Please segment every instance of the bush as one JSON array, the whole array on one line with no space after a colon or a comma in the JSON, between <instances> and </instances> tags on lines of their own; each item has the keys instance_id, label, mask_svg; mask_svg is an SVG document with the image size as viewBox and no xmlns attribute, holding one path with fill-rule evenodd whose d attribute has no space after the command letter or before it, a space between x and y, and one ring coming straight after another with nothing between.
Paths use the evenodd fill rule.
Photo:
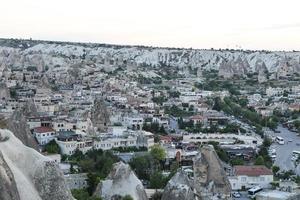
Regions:
<instances>
[{"instance_id":1,"label":"bush","mask_svg":"<svg viewBox=\"0 0 300 200\"><path fill-rule=\"evenodd\" d=\"M234 159L230 161L232 165L244 165L244 161L242 159L238 158Z\"/></svg>"},{"instance_id":2,"label":"bush","mask_svg":"<svg viewBox=\"0 0 300 200\"><path fill-rule=\"evenodd\" d=\"M46 143L45 150L48 152L46 153L52 154L56 154L60 153L60 149L58 145L55 140L51 140L47 145Z\"/></svg>"}]
</instances>

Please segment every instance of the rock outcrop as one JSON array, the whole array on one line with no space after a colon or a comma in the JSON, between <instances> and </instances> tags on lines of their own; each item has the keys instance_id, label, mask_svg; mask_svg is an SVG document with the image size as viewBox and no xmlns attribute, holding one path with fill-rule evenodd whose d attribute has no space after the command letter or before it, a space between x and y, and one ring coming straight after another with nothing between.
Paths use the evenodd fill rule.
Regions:
<instances>
[{"instance_id":1,"label":"rock outcrop","mask_svg":"<svg viewBox=\"0 0 300 200\"><path fill-rule=\"evenodd\" d=\"M0 153L0 194L0 199L3 200L20 200L20 197L17 191L17 187L15 181L14 176L12 172L9 167L5 161L1 152Z\"/></svg>"},{"instance_id":2,"label":"rock outcrop","mask_svg":"<svg viewBox=\"0 0 300 200\"><path fill-rule=\"evenodd\" d=\"M106 106L104 100L98 98L96 99L95 99L93 107L91 111L91 120L93 124L93 126L97 128L98 131L102 132L107 130L107 127L110 123L110 119L108 111Z\"/></svg>"},{"instance_id":3,"label":"rock outcrop","mask_svg":"<svg viewBox=\"0 0 300 200\"><path fill-rule=\"evenodd\" d=\"M204 199L209 199L213 197L213 195L217 195L222 196L222 199L226 199L230 196L231 186L226 174L222 166L222 164L213 147L213 146L208 145L201 147L200 153L194 160L193 169L194 167L194 186L197 193Z\"/></svg>"},{"instance_id":4,"label":"rock outcrop","mask_svg":"<svg viewBox=\"0 0 300 200\"><path fill-rule=\"evenodd\" d=\"M184 49L172 49L147 47L119 46L100 44L57 43L53 42L28 40L12 41L10 40L0 39L0 75L9 78L10 70L16 68L33 66L37 68L37 72L47 70L48 74L52 74L56 77L56 81L60 83L71 83L75 81L79 74L87 74L90 66L110 72L120 66L130 71L132 67L143 67L154 68L167 66L174 69L178 68L183 70L188 67L192 69L212 70L220 70L220 75L229 78L234 75L241 76L246 73L257 73L256 62L260 60L264 62L270 74L275 74L279 77L283 77L299 73L300 69L300 52L290 52L276 51L272 52L262 51L224 50L206 50ZM24 45L26 43L31 45Z\"/></svg>"},{"instance_id":5,"label":"rock outcrop","mask_svg":"<svg viewBox=\"0 0 300 200\"><path fill-rule=\"evenodd\" d=\"M231 78L235 76L240 77L242 77L246 75L249 69L249 62L248 64L247 60L242 60L241 56L240 58L239 56L236 60L224 61L221 64L219 68L219 76L221 76L225 78Z\"/></svg>"},{"instance_id":6,"label":"rock outcrop","mask_svg":"<svg viewBox=\"0 0 300 200\"><path fill-rule=\"evenodd\" d=\"M137 178L135 174L131 169L129 165L122 162L118 162L113 165L113 168L107 178L99 183L94 194L95 196L103 198L105 200L113 200L117 197L121 195L122 196L129 195L135 200L147 200L146 192L145 191L141 181Z\"/></svg>"},{"instance_id":7,"label":"rock outcrop","mask_svg":"<svg viewBox=\"0 0 300 200\"><path fill-rule=\"evenodd\" d=\"M202 147L198 156L197 155L193 161L194 176L193 179L190 179L185 172L181 170L176 173L168 183L164 190L162 197L162 200L195 200L193 199L201 200L230 199L231 187L230 183L219 159L213 147L213 146L208 145Z\"/></svg>"},{"instance_id":8,"label":"rock outcrop","mask_svg":"<svg viewBox=\"0 0 300 200\"><path fill-rule=\"evenodd\" d=\"M0 86L0 99L6 99L10 98L10 94L9 90L6 85L7 84L1 83Z\"/></svg>"},{"instance_id":9,"label":"rock outcrop","mask_svg":"<svg viewBox=\"0 0 300 200\"><path fill-rule=\"evenodd\" d=\"M65 183L64 177L57 164L53 163L49 158L45 157L33 149L25 146L20 140L15 137L13 133L8 130L1 129L0 132L1 138L7 138L0 141L0 162L2 163L0 169L0 177L4 177L4 181L0 181L0 188L5 188L9 189L5 195L5 198L1 199L2 200L58 200L56 199L65 200L73 200L73 198L70 191Z\"/></svg>"},{"instance_id":10,"label":"rock outcrop","mask_svg":"<svg viewBox=\"0 0 300 200\"><path fill-rule=\"evenodd\" d=\"M160 200L196 200L195 195L193 191L193 182L187 175L183 170L180 170L172 177L164 189L164 191L162 195L162 199Z\"/></svg>"},{"instance_id":11,"label":"rock outcrop","mask_svg":"<svg viewBox=\"0 0 300 200\"><path fill-rule=\"evenodd\" d=\"M7 128L14 133L15 136L22 141L23 144L29 147L33 148L37 150L38 146L35 140L30 131L29 127L27 123L27 117L30 116L35 116L37 115L37 111L35 106L33 102L31 101L27 101L23 107L17 109L7 121Z\"/></svg>"},{"instance_id":12,"label":"rock outcrop","mask_svg":"<svg viewBox=\"0 0 300 200\"><path fill-rule=\"evenodd\" d=\"M263 83L267 81L268 79L268 70L265 64L262 60L257 60L256 65L255 63L255 68L257 72L258 70L258 81L259 83Z\"/></svg>"}]
</instances>

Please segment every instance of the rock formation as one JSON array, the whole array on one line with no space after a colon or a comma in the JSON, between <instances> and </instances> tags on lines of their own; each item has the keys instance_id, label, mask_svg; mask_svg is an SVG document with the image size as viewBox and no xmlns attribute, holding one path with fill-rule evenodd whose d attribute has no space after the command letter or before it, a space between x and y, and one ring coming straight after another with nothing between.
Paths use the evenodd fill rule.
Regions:
<instances>
[{"instance_id":1,"label":"rock formation","mask_svg":"<svg viewBox=\"0 0 300 200\"><path fill-rule=\"evenodd\" d=\"M93 126L97 128L99 132L106 131L108 126L110 122L110 119L108 111L104 101L102 99L98 98L94 100L94 105L91 111L91 120L93 124Z\"/></svg>"},{"instance_id":2,"label":"rock formation","mask_svg":"<svg viewBox=\"0 0 300 200\"><path fill-rule=\"evenodd\" d=\"M258 70L258 81L259 83L263 83L267 81L268 79L268 70L265 64L262 60L257 60L256 65L255 63L255 68L257 72Z\"/></svg>"},{"instance_id":3,"label":"rock formation","mask_svg":"<svg viewBox=\"0 0 300 200\"><path fill-rule=\"evenodd\" d=\"M37 111L35 106L33 102L31 101L27 101L23 107L17 109L7 121L7 128L13 132L17 138L21 140L23 144L29 147L33 148L37 150L38 146L35 140L30 131L29 127L27 123L27 117L30 116L35 116L37 115Z\"/></svg>"},{"instance_id":4,"label":"rock formation","mask_svg":"<svg viewBox=\"0 0 300 200\"><path fill-rule=\"evenodd\" d=\"M164 191L162 195L162 200L194 200L196 199L193 191L193 182L187 175L183 170L179 170L170 180L167 185L164 189Z\"/></svg>"},{"instance_id":5,"label":"rock formation","mask_svg":"<svg viewBox=\"0 0 300 200\"><path fill-rule=\"evenodd\" d=\"M143 186L141 181L139 180L131 169L129 165L122 162L119 162L114 164L113 168L108 176L105 180L100 182L95 191L94 195L102 198L105 200L113 200L117 197L121 195L122 196L129 195L135 200L147 200L147 197Z\"/></svg>"},{"instance_id":6,"label":"rock formation","mask_svg":"<svg viewBox=\"0 0 300 200\"><path fill-rule=\"evenodd\" d=\"M230 199L231 187L230 183L219 159L213 147L213 146L208 145L202 147L199 154L193 161L194 176L192 180L181 170L176 173L168 183L164 190L162 197L162 200L170 200L168 199L177 200L195 200L193 199L202 200L225 199Z\"/></svg>"},{"instance_id":7,"label":"rock formation","mask_svg":"<svg viewBox=\"0 0 300 200\"><path fill-rule=\"evenodd\" d=\"M242 77L246 75L249 69L249 62L248 64L247 60L242 60L241 56L240 58L239 56L236 60L224 61L221 64L219 68L219 76L221 76L228 79L229 78L231 78L235 76Z\"/></svg>"},{"instance_id":8,"label":"rock formation","mask_svg":"<svg viewBox=\"0 0 300 200\"><path fill-rule=\"evenodd\" d=\"M9 90L6 85L7 84L1 83L0 86L0 99L6 99L10 98L10 94Z\"/></svg>"},{"instance_id":9,"label":"rock formation","mask_svg":"<svg viewBox=\"0 0 300 200\"><path fill-rule=\"evenodd\" d=\"M56 199L65 200L73 200L73 198L70 191L65 183L64 177L57 164L53 163L49 158L45 157L31 148L27 147L8 130L1 129L0 132L1 138L7 138L0 141L0 179L5 180L0 182L0 187L8 190L2 194L2 189L0 194L1 200L58 200Z\"/></svg>"},{"instance_id":10,"label":"rock formation","mask_svg":"<svg viewBox=\"0 0 300 200\"><path fill-rule=\"evenodd\" d=\"M14 176L12 172L9 167L5 161L1 152L0 153L0 194L0 199L3 200L20 200L20 197L17 191L17 187L15 181Z\"/></svg>"},{"instance_id":11,"label":"rock formation","mask_svg":"<svg viewBox=\"0 0 300 200\"><path fill-rule=\"evenodd\" d=\"M204 199L210 199L214 195L221 195L223 200L230 196L231 186L226 174L222 166L222 164L213 147L213 146L208 145L202 147L198 156L194 160L193 169L194 167L194 186L197 193Z\"/></svg>"}]
</instances>

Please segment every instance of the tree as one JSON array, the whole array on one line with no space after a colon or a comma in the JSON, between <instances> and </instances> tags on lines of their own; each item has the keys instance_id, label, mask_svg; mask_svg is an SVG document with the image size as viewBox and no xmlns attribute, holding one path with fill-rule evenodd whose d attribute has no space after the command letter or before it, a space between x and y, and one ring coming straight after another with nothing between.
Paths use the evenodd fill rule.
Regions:
<instances>
[{"instance_id":1,"label":"tree","mask_svg":"<svg viewBox=\"0 0 300 200\"><path fill-rule=\"evenodd\" d=\"M87 192L91 195L93 194L99 182L99 179L95 173L88 173L87 176L88 177L87 184L88 182Z\"/></svg>"},{"instance_id":2,"label":"tree","mask_svg":"<svg viewBox=\"0 0 300 200\"><path fill-rule=\"evenodd\" d=\"M51 140L47 145L46 143L45 150L48 152L46 153L53 154L58 154L60 151L60 149L58 145L55 140Z\"/></svg>"},{"instance_id":3,"label":"tree","mask_svg":"<svg viewBox=\"0 0 300 200\"><path fill-rule=\"evenodd\" d=\"M214 102L213 109L219 111L222 109L222 103L220 97L216 97L214 100Z\"/></svg>"},{"instance_id":4,"label":"tree","mask_svg":"<svg viewBox=\"0 0 300 200\"><path fill-rule=\"evenodd\" d=\"M157 189L165 188L163 187L166 185L165 178L161 172L159 171L157 171L153 173L150 178L150 188Z\"/></svg>"},{"instance_id":5,"label":"tree","mask_svg":"<svg viewBox=\"0 0 300 200\"><path fill-rule=\"evenodd\" d=\"M74 189L70 192L72 192L73 197L77 199L78 200L87 200L89 198L89 194L86 190L82 189Z\"/></svg>"},{"instance_id":6,"label":"tree","mask_svg":"<svg viewBox=\"0 0 300 200\"><path fill-rule=\"evenodd\" d=\"M99 197L89 196L89 193L84 189L74 189L71 191L73 196L76 200L101 200L103 199Z\"/></svg>"},{"instance_id":7,"label":"tree","mask_svg":"<svg viewBox=\"0 0 300 200\"><path fill-rule=\"evenodd\" d=\"M76 172L74 168L74 164L72 162L70 165L70 173L73 174Z\"/></svg>"},{"instance_id":8,"label":"tree","mask_svg":"<svg viewBox=\"0 0 300 200\"><path fill-rule=\"evenodd\" d=\"M255 161L255 165L265 165L265 162L263 156L258 156Z\"/></svg>"},{"instance_id":9,"label":"tree","mask_svg":"<svg viewBox=\"0 0 300 200\"><path fill-rule=\"evenodd\" d=\"M281 169L277 166L275 164L272 168L272 171L275 176L280 170Z\"/></svg>"},{"instance_id":10,"label":"tree","mask_svg":"<svg viewBox=\"0 0 300 200\"><path fill-rule=\"evenodd\" d=\"M166 152L165 151L160 145L156 144L152 146L150 152L151 156L156 160L159 161L161 161L165 160L166 156Z\"/></svg>"},{"instance_id":11,"label":"tree","mask_svg":"<svg viewBox=\"0 0 300 200\"><path fill-rule=\"evenodd\" d=\"M231 164L234 165L244 165L244 161L242 159L238 158L231 160Z\"/></svg>"},{"instance_id":12,"label":"tree","mask_svg":"<svg viewBox=\"0 0 300 200\"><path fill-rule=\"evenodd\" d=\"M124 200L134 200L130 195L126 195L121 199Z\"/></svg>"},{"instance_id":13,"label":"tree","mask_svg":"<svg viewBox=\"0 0 300 200\"><path fill-rule=\"evenodd\" d=\"M160 192L155 192L151 197L152 200L161 200L162 196L162 193Z\"/></svg>"},{"instance_id":14,"label":"tree","mask_svg":"<svg viewBox=\"0 0 300 200\"><path fill-rule=\"evenodd\" d=\"M151 157L148 155L143 155L145 156L141 156L133 157L132 159L129 163L131 167L135 172L140 179L149 180L150 171L151 167Z\"/></svg>"}]
</instances>

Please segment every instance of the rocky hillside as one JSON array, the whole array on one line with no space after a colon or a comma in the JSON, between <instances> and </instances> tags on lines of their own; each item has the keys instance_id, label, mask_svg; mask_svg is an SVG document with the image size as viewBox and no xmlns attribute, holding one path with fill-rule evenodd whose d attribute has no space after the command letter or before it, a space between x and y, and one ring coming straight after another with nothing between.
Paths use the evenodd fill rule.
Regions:
<instances>
[{"instance_id":1,"label":"rocky hillside","mask_svg":"<svg viewBox=\"0 0 300 200\"><path fill-rule=\"evenodd\" d=\"M58 200L56 199L65 200L73 200L73 198L70 191L65 183L64 177L57 165L50 160L31 148L27 147L9 131L1 129L0 132L0 187L1 191L0 198L2 200Z\"/></svg>"},{"instance_id":2,"label":"rocky hillside","mask_svg":"<svg viewBox=\"0 0 300 200\"><path fill-rule=\"evenodd\" d=\"M129 68L133 66L147 66L158 67L163 66L180 68L205 69L209 70L211 69L220 70L219 76L230 77L234 75L244 75L248 73L258 73L261 66L265 67L269 73L275 73L276 77L293 75L300 72L300 52L278 52L256 51L228 50L205 50L183 49L158 48L130 46L123 46L96 44L69 43L23 40L2 40L0 42L0 70L4 73L9 68L36 67L37 71L64 72L70 75L66 78L75 79L78 75L89 73L95 71L95 68L109 69L110 70L122 66Z\"/></svg>"},{"instance_id":3,"label":"rocky hillside","mask_svg":"<svg viewBox=\"0 0 300 200\"><path fill-rule=\"evenodd\" d=\"M135 200L147 200L146 192L145 191L141 181L139 180L131 169L129 165L122 162L119 162L114 164L113 168L108 176L105 180L100 182L95 192L95 196L101 197L105 200L111 200L118 199L118 198L121 194L122 196L129 195Z\"/></svg>"},{"instance_id":4,"label":"rocky hillside","mask_svg":"<svg viewBox=\"0 0 300 200\"><path fill-rule=\"evenodd\" d=\"M162 197L162 200L170 200L168 199L177 200L196 200L195 194L194 193L193 182L184 171L180 170L171 178L164 190Z\"/></svg>"},{"instance_id":5,"label":"rocky hillside","mask_svg":"<svg viewBox=\"0 0 300 200\"><path fill-rule=\"evenodd\" d=\"M169 200L167 199L179 200L183 199L190 200L199 199L203 200L224 199L230 199L231 187L228 179L221 163L213 147L209 145L201 147L200 154L194 159L193 163L194 173L194 177L190 178L184 171L178 171L170 180L165 188L162 196L162 200Z\"/></svg>"}]
</instances>

